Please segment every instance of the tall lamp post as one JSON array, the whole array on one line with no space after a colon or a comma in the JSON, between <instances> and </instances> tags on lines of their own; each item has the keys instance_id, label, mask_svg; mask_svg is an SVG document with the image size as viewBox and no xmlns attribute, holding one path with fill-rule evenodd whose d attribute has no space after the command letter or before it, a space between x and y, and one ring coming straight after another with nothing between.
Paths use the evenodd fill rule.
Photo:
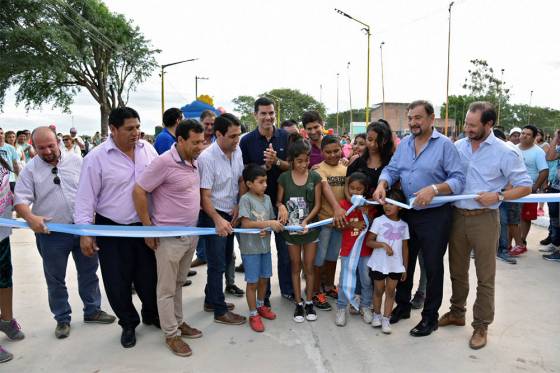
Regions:
<instances>
[{"instance_id":1,"label":"tall lamp post","mask_svg":"<svg viewBox=\"0 0 560 373\"><path fill-rule=\"evenodd\" d=\"M382 115L384 120L385 118L385 102L384 83L384 78L383 59L383 46L385 43L383 40L380 44L381 67L382 90Z\"/></svg>"},{"instance_id":2,"label":"tall lamp post","mask_svg":"<svg viewBox=\"0 0 560 373\"><path fill-rule=\"evenodd\" d=\"M497 121L496 126L499 126L500 124L501 106L502 96L502 92L503 78L504 70L502 67L501 71L501 75L500 82L498 86L499 91L499 95L498 100L499 98L498 106Z\"/></svg>"},{"instance_id":3,"label":"tall lamp post","mask_svg":"<svg viewBox=\"0 0 560 373\"><path fill-rule=\"evenodd\" d=\"M449 85L450 63L450 47L451 25L451 10L454 3L454 1L450 2L448 10L449 14L448 33L448 49L447 70L447 74L446 97L446 109L445 124L444 133L447 137L448 130L449 108Z\"/></svg>"},{"instance_id":4,"label":"tall lamp post","mask_svg":"<svg viewBox=\"0 0 560 373\"><path fill-rule=\"evenodd\" d=\"M336 75L337 79L336 83L337 81L336 88L337 86L336 93L336 132L338 136L339 122L339 75L341 74L337 73Z\"/></svg>"},{"instance_id":5,"label":"tall lamp post","mask_svg":"<svg viewBox=\"0 0 560 373\"><path fill-rule=\"evenodd\" d=\"M527 123L528 125L530 124L530 120L531 108L532 102L533 90L531 90L530 93L530 97L528 109L528 119Z\"/></svg>"},{"instance_id":6,"label":"tall lamp post","mask_svg":"<svg viewBox=\"0 0 560 373\"><path fill-rule=\"evenodd\" d=\"M349 97L350 117L349 132L351 129L352 124L353 120L352 103L351 89L350 70L350 62L348 62L347 65L348 83Z\"/></svg>"},{"instance_id":7,"label":"tall lamp post","mask_svg":"<svg viewBox=\"0 0 560 373\"><path fill-rule=\"evenodd\" d=\"M369 123L369 110L370 88L370 49L371 29L369 25L359 20L340 10L335 8L335 11L340 14L364 26L362 30L366 32L367 38L367 79L366 100L365 117L366 123Z\"/></svg>"},{"instance_id":8,"label":"tall lamp post","mask_svg":"<svg viewBox=\"0 0 560 373\"><path fill-rule=\"evenodd\" d=\"M164 84L164 80L165 68L175 65L198 60L198 58L194 58L192 59L184 60L167 64L161 65L161 74L160 72L161 80L161 101L162 117L165 110L165 105Z\"/></svg>"},{"instance_id":9,"label":"tall lamp post","mask_svg":"<svg viewBox=\"0 0 560 373\"><path fill-rule=\"evenodd\" d=\"M203 77L195 76L195 101L198 97L198 80L209 80L209 78L207 77Z\"/></svg>"}]
</instances>

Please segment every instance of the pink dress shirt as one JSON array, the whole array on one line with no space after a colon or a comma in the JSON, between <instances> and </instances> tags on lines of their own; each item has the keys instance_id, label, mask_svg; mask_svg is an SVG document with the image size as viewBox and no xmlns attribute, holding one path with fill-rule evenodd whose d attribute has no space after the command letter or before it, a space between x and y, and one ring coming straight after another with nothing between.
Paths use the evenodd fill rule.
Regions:
<instances>
[{"instance_id":1,"label":"pink dress shirt","mask_svg":"<svg viewBox=\"0 0 560 373\"><path fill-rule=\"evenodd\" d=\"M140 140L135 147L134 156L134 161L117 148L111 136L103 143L95 148L84 158L75 204L74 220L76 224L92 224L94 220L94 214L97 213L119 224L132 224L140 221L135 209L132 197L132 193L136 182L145 169L158 155L154 147L144 140Z\"/></svg>"}]
</instances>

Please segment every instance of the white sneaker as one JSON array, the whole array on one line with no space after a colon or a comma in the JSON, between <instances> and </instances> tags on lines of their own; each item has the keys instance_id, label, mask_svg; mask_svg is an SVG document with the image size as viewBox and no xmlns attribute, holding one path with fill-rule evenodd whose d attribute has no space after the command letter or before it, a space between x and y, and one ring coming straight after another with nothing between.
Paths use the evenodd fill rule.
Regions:
<instances>
[{"instance_id":1,"label":"white sneaker","mask_svg":"<svg viewBox=\"0 0 560 373\"><path fill-rule=\"evenodd\" d=\"M368 307L361 307L360 310L361 315L362 319L366 324L370 324L371 323L373 319L373 315L371 309Z\"/></svg>"},{"instance_id":2,"label":"white sneaker","mask_svg":"<svg viewBox=\"0 0 560 373\"><path fill-rule=\"evenodd\" d=\"M335 325L342 327L346 325L346 308L338 308L336 314Z\"/></svg>"},{"instance_id":3,"label":"white sneaker","mask_svg":"<svg viewBox=\"0 0 560 373\"><path fill-rule=\"evenodd\" d=\"M381 314L378 314L374 312L373 314L371 323L372 327L380 327L382 324L381 319L382 321L382 317Z\"/></svg>"},{"instance_id":4,"label":"white sneaker","mask_svg":"<svg viewBox=\"0 0 560 373\"><path fill-rule=\"evenodd\" d=\"M554 251L558 250L558 247L552 244L550 244L546 246L539 249L539 252L550 253L554 252Z\"/></svg>"},{"instance_id":5,"label":"white sneaker","mask_svg":"<svg viewBox=\"0 0 560 373\"><path fill-rule=\"evenodd\" d=\"M390 318L388 317L383 317L381 321L382 325L382 332L385 334L391 334Z\"/></svg>"}]
</instances>

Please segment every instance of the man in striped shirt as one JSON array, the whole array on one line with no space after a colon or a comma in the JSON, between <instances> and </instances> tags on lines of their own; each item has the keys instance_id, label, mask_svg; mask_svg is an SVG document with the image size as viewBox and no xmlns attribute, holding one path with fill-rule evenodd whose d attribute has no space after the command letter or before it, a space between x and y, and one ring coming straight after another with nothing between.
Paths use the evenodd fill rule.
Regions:
<instances>
[{"instance_id":1,"label":"man in striped shirt","mask_svg":"<svg viewBox=\"0 0 560 373\"><path fill-rule=\"evenodd\" d=\"M202 209L199 221L202 227L216 227L217 235L208 236L206 253L208 266L207 271L207 283L205 289L205 297L204 310L213 313L215 322L233 325L239 325L246 322L246 318L230 311L234 309L234 304L226 304L223 289L223 277L226 265L231 260L234 240L233 231L238 215L238 204L239 195L245 193L245 187L242 181L243 161L241 150L238 146L241 133L241 123L235 116L226 113L216 118L214 125L216 141L203 151L198 160L198 165L200 176L201 199Z\"/></svg>"}]
</instances>

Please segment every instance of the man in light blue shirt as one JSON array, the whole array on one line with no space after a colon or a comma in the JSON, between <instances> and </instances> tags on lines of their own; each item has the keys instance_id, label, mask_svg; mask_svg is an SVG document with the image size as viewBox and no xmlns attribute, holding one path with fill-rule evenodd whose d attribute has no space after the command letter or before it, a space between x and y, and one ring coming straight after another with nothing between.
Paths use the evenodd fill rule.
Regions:
<instances>
[{"instance_id":1,"label":"man in light blue shirt","mask_svg":"<svg viewBox=\"0 0 560 373\"><path fill-rule=\"evenodd\" d=\"M409 318L411 306L410 300L417 256L421 250L427 277L427 289L421 322L409 332L413 336L427 336L438 327L438 311L442 301L444 269L443 260L449 238L451 219L451 206L447 204L429 204L435 195L461 194L465 180L465 176L457 150L450 140L435 130L433 126L435 118L433 106L429 102L420 100L411 103L408 108L408 123L412 134L402 140L391 161L383 170L373 197L381 203L385 203L386 188L400 181L402 189L408 198L415 197L414 208L406 212L403 218L409 225L411 239L409 245L409 258L406 279L397 286L396 300L397 304L391 315L391 323L395 323L402 319Z\"/></svg>"},{"instance_id":2,"label":"man in light blue shirt","mask_svg":"<svg viewBox=\"0 0 560 373\"><path fill-rule=\"evenodd\" d=\"M518 147L522 154L527 171L533 182L532 188L532 192L535 193L541 188L547 179L549 171L545 153L535 142L538 129L532 125L525 125L522 130ZM515 247L511 252L512 255L521 255L527 251L526 244L526 240L531 227L531 221L537 219L537 213L538 203L524 203L522 207L521 214L520 234L523 245Z\"/></svg>"},{"instance_id":3,"label":"man in light blue shirt","mask_svg":"<svg viewBox=\"0 0 560 373\"><path fill-rule=\"evenodd\" d=\"M465 122L465 134L468 136L454 143L461 157L461 163L466 175L466 181L463 194L478 194L476 199L458 201L454 203L452 229L449 244L449 265L452 288L451 304L450 311L440 318L439 326L455 325L465 326L466 303L469 290L469 269L470 253L474 250L476 271L478 283L476 298L473 309L473 325L474 331L469 344L471 348L478 349L486 346L488 325L494 320L494 288L496 264L495 254L500 233L499 206L502 201L520 198L530 193L532 184L522 159L518 153L504 142L494 136L492 129L496 119L496 111L489 102L475 102L470 105ZM508 185L512 185L511 189L503 190Z\"/></svg>"}]
</instances>

